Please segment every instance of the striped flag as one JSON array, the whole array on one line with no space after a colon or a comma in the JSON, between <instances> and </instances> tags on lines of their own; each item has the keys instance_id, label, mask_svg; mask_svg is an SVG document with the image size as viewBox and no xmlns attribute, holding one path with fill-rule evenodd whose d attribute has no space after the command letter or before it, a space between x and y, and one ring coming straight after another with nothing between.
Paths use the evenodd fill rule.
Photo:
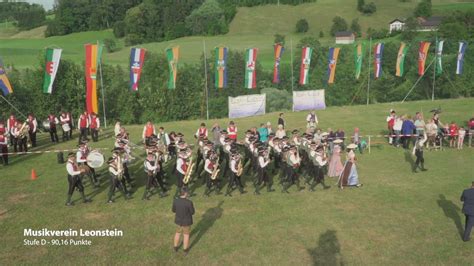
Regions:
<instances>
[{"instance_id":1,"label":"striped flag","mask_svg":"<svg viewBox=\"0 0 474 266\"><path fill-rule=\"evenodd\" d=\"M467 43L465 42L460 42L459 45L457 60L456 74L461 75L463 71L463 67L464 57L465 51L467 47Z\"/></svg>"},{"instance_id":2,"label":"striped flag","mask_svg":"<svg viewBox=\"0 0 474 266\"><path fill-rule=\"evenodd\" d=\"M216 60L215 65L215 87L218 88L226 88L227 86L227 67L226 69L227 58L228 48L226 47L216 47L215 50L215 56Z\"/></svg>"},{"instance_id":3,"label":"striped flag","mask_svg":"<svg viewBox=\"0 0 474 266\"><path fill-rule=\"evenodd\" d=\"M400 47L398 53L396 64L396 73L395 75L399 77L402 77L404 73L404 63L406 55L408 50L408 46L403 42L401 42Z\"/></svg>"},{"instance_id":4,"label":"striped flag","mask_svg":"<svg viewBox=\"0 0 474 266\"><path fill-rule=\"evenodd\" d=\"M340 49L341 48L331 48L329 49L328 66L328 72L327 70L328 78L328 84L330 84L334 83L334 82L336 71L337 62Z\"/></svg>"},{"instance_id":5,"label":"striped flag","mask_svg":"<svg viewBox=\"0 0 474 266\"><path fill-rule=\"evenodd\" d=\"M374 78L377 79L381 77L382 73L382 60L384 45L383 43L377 43L374 48L374 69L375 73Z\"/></svg>"},{"instance_id":6,"label":"striped flag","mask_svg":"<svg viewBox=\"0 0 474 266\"><path fill-rule=\"evenodd\" d=\"M280 83L280 65L281 57L284 51L284 47L279 43L275 44L274 45L274 57L275 59L273 77L273 83L276 84Z\"/></svg>"},{"instance_id":7,"label":"striped flag","mask_svg":"<svg viewBox=\"0 0 474 266\"><path fill-rule=\"evenodd\" d=\"M246 61L245 82L245 87L249 89L250 89L256 88L256 69L257 49L255 48L248 48L246 52Z\"/></svg>"},{"instance_id":8,"label":"striped flag","mask_svg":"<svg viewBox=\"0 0 474 266\"><path fill-rule=\"evenodd\" d=\"M52 88L58 68L61 56L62 50L63 49L59 49L47 48L46 51L46 61L44 79L43 88L43 92L51 94L52 92Z\"/></svg>"},{"instance_id":9,"label":"striped flag","mask_svg":"<svg viewBox=\"0 0 474 266\"><path fill-rule=\"evenodd\" d=\"M166 49L166 53L169 67L168 89L174 89L176 88L177 68L179 56L179 47L174 47Z\"/></svg>"},{"instance_id":10,"label":"striped flag","mask_svg":"<svg viewBox=\"0 0 474 266\"><path fill-rule=\"evenodd\" d=\"M311 60L312 52L313 49L310 47L303 47L302 50L301 64L300 71L300 76L299 83L300 85L304 85L308 84L309 80L309 73Z\"/></svg>"},{"instance_id":11,"label":"striped flag","mask_svg":"<svg viewBox=\"0 0 474 266\"><path fill-rule=\"evenodd\" d=\"M425 72L425 64L427 57L429 49L431 43L429 42L420 42L419 50L418 67L418 74L421 76L423 76Z\"/></svg>"},{"instance_id":12,"label":"striped flag","mask_svg":"<svg viewBox=\"0 0 474 266\"><path fill-rule=\"evenodd\" d=\"M91 113L93 112L98 114L98 109L97 86L97 81L96 83L98 65L100 61L102 50L102 45L94 44L85 44L86 55L85 66L86 90L86 106L87 112Z\"/></svg>"},{"instance_id":13,"label":"striped flag","mask_svg":"<svg viewBox=\"0 0 474 266\"><path fill-rule=\"evenodd\" d=\"M2 61L0 58L0 88L2 92L5 96L13 92L11 85L6 74L4 66Z\"/></svg>"},{"instance_id":14,"label":"striped flag","mask_svg":"<svg viewBox=\"0 0 474 266\"><path fill-rule=\"evenodd\" d=\"M355 66L355 76L356 80L358 80L360 76L361 72L363 57L363 47L361 43L360 43L356 45L355 46L354 52Z\"/></svg>"},{"instance_id":15,"label":"striped flag","mask_svg":"<svg viewBox=\"0 0 474 266\"><path fill-rule=\"evenodd\" d=\"M442 75L442 53L443 49L444 41L439 41L439 43L437 39L436 48L436 64L435 66L436 70L436 74L440 75L441 73Z\"/></svg>"},{"instance_id":16,"label":"striped flag","mask_svg":"<svg viewBox=\"0 0 474 266\"><path fill-rule=\"evenodd\" d=\"M138 83L140 79L141 74L144 62L144 59L146 50L142 48L131 48L130 59L130 87L132 91L138 91Z\"/></svg>"}]
</instances>

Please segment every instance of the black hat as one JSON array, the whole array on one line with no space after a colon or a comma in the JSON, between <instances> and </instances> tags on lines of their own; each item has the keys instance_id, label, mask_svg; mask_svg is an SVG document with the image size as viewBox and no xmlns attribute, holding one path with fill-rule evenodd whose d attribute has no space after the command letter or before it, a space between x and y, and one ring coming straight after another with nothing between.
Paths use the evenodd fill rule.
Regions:
<instances>
[{"instance_id":1,"label":"black hat","mask_svg":"<svg viewBox=\"0 0 474 266\"><path fill-rule=\"evenodd\" d=\"M76 154L72 152L69 152L67 156L69 158L74 157Z\"/></svg>"},{"instance_id":2,"label":"black hat","mask_svg":"<svg viewBox=\"0 0 474 266\"><path fill-rule=\"evenodd\" d=\"M290 139L289 138L288 136L285 136L281 139L286 140Z\"/></svg>"},{"instance_id":3,"label":"black hat","mask_svg":"<svg viewBox=\"0 0 474 266\"><path fill-rule=\"evenodd\" d=\"M290 148L288 147L290 146L287 146L283 147L282 151L284 152L288 152Z\"/></svg>"},{"instance_id":4,"label":"black hat","mask_svg":"<svg viewBox=\"0 0 474 266\"><path fill-rule=\"evenodd\" d=\"M225 130L223 130L219 133L223 134L227 134L227 131Z\"/></svg>"},{"instance_id":5,"label":"black hat","mask_svg":"<svg viewBox=\"0 0 474 266\"><path fill-rule=\"evenodd\" d=\"M298 134L299 132L300 131L296 129L292 131L292 134Z\"/></svg>"}]
</instances>

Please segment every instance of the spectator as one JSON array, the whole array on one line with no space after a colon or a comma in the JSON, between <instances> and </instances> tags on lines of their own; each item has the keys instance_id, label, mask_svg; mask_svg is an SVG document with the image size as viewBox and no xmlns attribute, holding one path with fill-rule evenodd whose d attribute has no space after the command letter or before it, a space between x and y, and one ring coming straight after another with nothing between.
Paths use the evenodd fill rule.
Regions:
<instances>
[{"instance_id":1,"label":"spectator","mask_svg":"<svg viewBox=\"0 0 474 266\"><path fill-rule=\"evenodd\" d=\"M417 112L415 118L416 119L414 124L416 128L416 135L419 136L421 135L422 136L424 135L425 123L423 119L423 115L419 112Z\"/></svg>"},{"instance_id":2,"label":"spectator","mask_svg":"<svg viewBox=\"0 0 474 266\"><path fill-rule=\"evenodd\" d=\"M189 246L190 228L193 223L193 216L195 212L194 206L192 201L188 199L188 192L186 188L181 189L180 197L174 200L172 208L173 213L175 213L175 222L177 226L176 232L174 238L174 250L177 252L179 248L179 245L181 234L183 234L183 248L186 255L189 250Z\"/></svg>"},{"instance_id":3,"label":"spectator","mask_svg":"<svg viewBox=\"0 0 474 266\"><path fill-rule=\"evenodd\" d=\"M468 137L469 141L468 143L470 148L472 144L472 139L474 132L474 117L473 117L469 120L468 125L468 132L469 136Z\"/></svg>"},{"instance_id":4,"label":"spectator","mask_svg":"<svg viewBox=\"0 0 474 266\"><path fill-rule=\"evenodd\" d=\"M279 124L278 127L277 131L276 129L275 137L280 139L286 136L286 131L285 133L284 126L281 124Z\"/></svg>"},{"instance_id":5,"label":"spectator","mask_svg":"<svg viewBox=\"0 0 474 266\"><path fill-rule=\"evenodd\" d=\"M430 148L430 145L433 145L433 147L436 147L436 138L438 131L437 125L435 124L433 119L430 119L428 123L427 123L425 127L428 140L427 143L427 148Z\"/></svg>"},{"instance_id":6,"label":"spectator","mask_svg":"<svg viewBox=\"0 0 474 266\"><path fill-rule=\"evenodd\" d=\"M456 143L458 130L458 127L454 121L453 120L450 124L448 129L450 142L450 147L453 148L454 148Z\"/></svg>"},{"instance_id":7,"label":"spectator","mask_svg":"<svg viewBox=\"0 0 474 266\"><path fill-rule=\"evenodd\" d=\"M308 128L312 127L317 128L318 122L319 124L317 116L315 113L315 111L312 111L307 115L306 120L307 124L307 128Z\"/></svg>"},{"instance_id":8,"label":"spectator","mask_svg":"<svg viewBox=\"0 0 474 266\"><path fill-rule=\"evenodd\" d=\"M463 144L466 132L467 131L463 128L465 127L460 127L458 130L458 139L457 148L459 149L463 149Z\"/></svg>"},{"instance_id":9,"label":"spectator","mask_svg":"<svg viewBox=\"0 0 474 266\"><path fill-rule=\"evenodd\" d=\"M410 148L410 143L412 140L412 139L416 140L416 138L412 138L416 128L411 118L411 116L409 116L405 119L404 120L402 126L402 132L401 132L403 136L402 135L403 148L408 149Z\"/></svg>"},{"instance_id":10,"label":"spectator","mask_svg":"<svg viewBox=\"0 0 474 266\"><path fill-rule=\"evenodd\" d=\"M213 139L212 140L214 144L214 145L219 146L220 144L221 129L218 123L215 123L212 128L211 131Z\"/></svg>"},{"instance_id":11,"label":"spectator","mask_svg":"<svg viewBox=\"0 0 474 266\"><path fill-rule=\"evenodd\" d=\"M280 113L279 115L278 122L277 124L279 125L277 126L282 125L283 129L285 128L285 122L283 117L284 115L284 113Z\"/></svg>"},{"instance_id":12,"label":"spectator","mask_svg":"<svg viewBox=\"0 0 474 266\"><path fill-rule=\"evenodd\" d=\"M394 126L396 118L396 112L392 109L391 108L389 116L387 116L386 121L387 121L387 125L389 133L389 144L392 145L393 143L393 138L395 134L394 130Z\"/></svg>"},{"instance_id":13,"label":"spectator","mask_svg":"<svg viewBox=\"0 0 474 266\"><path fill-rule=\"evenodd\" d=\"M267 132L268 130L268 135L272 134L273 132L274 134L272 127L271 122L268 121L266 124Z\"/></svg>"},{"instance_id":14,"label":"spectator","mask_svg":"<svg viewBox=\"0 0 474 266\"><path fill-rule=\"evenodd\" d=\"M266 125L262 123L260 126L260 128L258 130L259 136L259 140L262 142L266 143L268 140L268 135L269 135L267 127L264 126Z\"/></svg>"},{"instance_id":15,"label":"spectator","mask_svg":"<svg viewBox=\"0 0 474 266\"><path fill-rule=\"evenodd\" d=\"M394 124L394 125L393 129L396 136L395 135L395 140L394 145L395 147L399 147L400 145L400 138L403 122L402 118L398 117L396 117Z\"/></svg>"}]
</instances>

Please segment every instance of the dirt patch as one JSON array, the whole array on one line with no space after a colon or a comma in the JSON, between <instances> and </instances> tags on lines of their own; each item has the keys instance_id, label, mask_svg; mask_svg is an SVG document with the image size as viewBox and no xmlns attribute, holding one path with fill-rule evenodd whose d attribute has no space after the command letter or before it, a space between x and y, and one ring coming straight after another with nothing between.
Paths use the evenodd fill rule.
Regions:
<instances>
[{"instance_id":1,"label":"dirt patch","mask_svg":"<svg viewBox=\"0 0 474 266\"><path fill-rule=\"evenodd\" d=\"M8 215L7 216L8 210L6 209L0 208L0 220L1 220L5 219Z\"/></svg>"},{"instance_id":2,"label":"dirt patch","mask_svg":"<svg viewBox=\"0 0 474 266\"><path fill-rule=\"evenodd\" d=\"M94 220L100 220L106 218L106 215L102 213L93 213L89 212L84 215L85 219Z\"/></svg>"},{"instance_id":3,"label":"dirt patch","mask_svg":"<svg viewBox=\"0 0 474 266\"><path fill-rule=\"evenodd\" d=\"M8 201L12 203L19 203L23 201L24 199L28 197L28 195L23 193L21 194L17 194L13 195L8 198Z\"/></svg>"}]
</instances>

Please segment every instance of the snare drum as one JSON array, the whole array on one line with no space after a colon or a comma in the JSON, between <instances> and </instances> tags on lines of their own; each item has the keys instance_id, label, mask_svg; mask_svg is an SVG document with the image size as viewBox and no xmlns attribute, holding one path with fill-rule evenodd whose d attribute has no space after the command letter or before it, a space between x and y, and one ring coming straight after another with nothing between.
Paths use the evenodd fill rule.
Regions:
<instances>
[{"instance_id":1,"label":"snare drum","mask_svg":"<svg viewBox=\"0 0 474 266\"><path fill-rule=\"evenodd\" d=\"M86 159L89 166L93 168L97 168L101 167L104 163L105 160L103 155L99 152L95 150L90 152Z\"/></svg>"},{"instance_id":2,"label":"snare drum","mask_svg":"<svg viewBox=\"0 0 474 266\"><path fill-rule=\"evenodd\" d=\"M45 131L49 131L50 129L50 124L49 120L44 120L42 123L42 125Z\"/></svg>"},{"instance_id":3,"label":"snare drum","mask_svg":"<svg viewBox=\"0 0 474 266\"><path fill-rule=\"evenodd\" d=\"M69 132L71 129L69 124L67 123L63 124L62 123L62 128L64 132Z\"/></svg>"}]
</instances>

